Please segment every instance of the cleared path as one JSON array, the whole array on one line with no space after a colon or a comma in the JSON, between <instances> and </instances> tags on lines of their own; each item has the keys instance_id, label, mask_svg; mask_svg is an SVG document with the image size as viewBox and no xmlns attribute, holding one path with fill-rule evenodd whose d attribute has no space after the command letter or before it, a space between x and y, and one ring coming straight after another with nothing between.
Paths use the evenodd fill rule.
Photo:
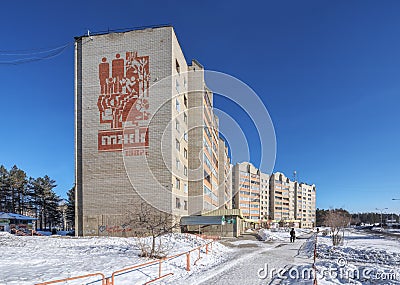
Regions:
<instances>
[{"instance_id":1,"label":"cleared path","mask_svg":"<svg viewBox=\"0 0 400 285\"><path fill-rule=\"evenodd\" d=\"M255 241L254 239L246 245L245 241L235 243L239 245L230 256L230 260L216 267L204 271L201 275L193 276L181 281L179 284L197 284L201 285L218 284L237 284L241 285L268 284L278 284L280 280L276 280L271 283L271 275L263 279L259 277L259 270L262 276L266 271L270 272L274 268L277 270L290 267L292 265L296 265L303 264L308 265L312 264L312 259L305 256L299 255L299 250L307 239L297 239L294 243L278 241L276 242L267 242ZM261 268L265 268L267 270L260 271Z\"/></svg>"}]
</instances>

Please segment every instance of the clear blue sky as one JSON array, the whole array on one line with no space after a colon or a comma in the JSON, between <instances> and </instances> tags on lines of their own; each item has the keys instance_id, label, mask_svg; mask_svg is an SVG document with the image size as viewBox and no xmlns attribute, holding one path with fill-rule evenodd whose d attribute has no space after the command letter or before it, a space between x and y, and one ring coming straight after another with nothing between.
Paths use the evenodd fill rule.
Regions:
<instances>
[{"instance_id":1,"label":"clear blue sky","mask_svg":"<svg viewBox=\"0 0 400 285\"><path fill-rule=\"evenodd\" d=\"M2 29L1 51L55 47L73 42L73 37L87 32L159 24L173 24L188 61L195 57L208 69L228 73L244 81L258 93L267 107L274 123L277 139L277 157L275 170L285 172L289 177L296 169L301 180L316 184L318 191L317 206L321 208L344 207L351 211L367 211L387 207L400 213L400 201L390 201L394 197L400 198L400 149L400 114L400 1L320 1L296 1L263 1L262 6L243 1L184 1L178 2L166 1L119 1L7 1L2 4L0 21ZM0 64L2 133L0 143L0 163L9 168L15 164L34 177L47 174L58 182L57 192L62 196L74 184L74 111L73 106L74 54L72 45L58 56L42 61L17 65ZM2 55L1 63L22 57Z\"/></svg>"}]
</instances>

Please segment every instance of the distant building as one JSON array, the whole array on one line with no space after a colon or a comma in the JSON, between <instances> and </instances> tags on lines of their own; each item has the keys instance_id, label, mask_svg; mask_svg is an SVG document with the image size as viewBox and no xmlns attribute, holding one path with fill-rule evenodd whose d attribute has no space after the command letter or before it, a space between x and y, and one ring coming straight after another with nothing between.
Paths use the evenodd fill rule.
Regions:
<instances>
[{"instance_id":1,"label":"distant building","mask_svg":"<svg viewBox=\"0 0 400 285\"><path fill-rule=\"evenodd\" d=\"M34 230L34 221L38 219L15 213L0 212L0 232L5 231L7 232L20 231L28 233L32 230Z\"/></svg>"},{"instance_id":2,"label":"distant building","mask_svg":"<svg viewBox=\"0 0 400 285\"><path fill-rule=\"evenodd\" d=\"M233 167L232 174L232 184L233 186L232 191L234 198L233 197L235 208L236 208L241 210L244 218L252 221L257 222L261 220L261 206L260 175L260 171L249 162L236 163Z\"/></svg>"},{"instance_id":3,"label":"distant building","mask_svg":"<svg viewBox=\"0 0 400 285\"><path fill-rule=\"evenodd\" d=\"M295 182L295 191L296 199L295 208L296 220L301 220L301 228L310 228L315 226L316 220L316 189L315 185L309 185L305 183L301 183Z\"/></svg>"},{"instance_id":4,"label":"distant building","mask_svg":"<svg viewBox=\"0 0 400 285\"><path fill-rule=\"evenodd\" d=\"M233 174L232 191L234 196L233 203L234 208L240 209L245 219L261 225L266 223L272 226L277 225L307 228L311 228L315 226L316 199L316 189L315 185L309 185L305 183L300 183L296 181L292 181L282 173L278 172L269 175L262 172L247 161L235 165L232 172Z\"/></svg>"},{"instance_id":5,"label":"distant building","mask_svg":"<svg viewBox=\"0 0 400 285\"><path fill-rule=\"evenodd\" d=\"M261 194L260 199L260 212L261 216L260 218L262 222L267 222L271 219L270 198L270 176L267 174L260 172L260 190Z\"/></svg>"}]
</instances>

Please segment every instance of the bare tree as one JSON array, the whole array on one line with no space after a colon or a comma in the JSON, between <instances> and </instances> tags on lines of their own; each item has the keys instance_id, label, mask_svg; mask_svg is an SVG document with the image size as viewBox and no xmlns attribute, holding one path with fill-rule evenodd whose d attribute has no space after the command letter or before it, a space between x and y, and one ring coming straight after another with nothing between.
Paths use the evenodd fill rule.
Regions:
<instances>
[{"instance_id":1,"label":"bare tree","mask_svg":"<svg viewBox=\"0 0 400 285\"><path fill-rule=\"evenodd\" d=\"M351 218L351 217L348 212L342 209L332 209L328 211L327 212L324 220L326 226L330 227L333 247L334 246L340 245L343 240L344 232L344 228L349 225Z\"/></svg>"},{"instance_id":2,"label":"bare tree","mask_svg":"<svg viewBox=\"0 0 400 285\"><path fill-rule=\"evenodd\" d=\"M165 234L173 232L173 230L179 228L179 220L176 220L172 214L168 213L162 212L152 207L147 203L141 202L140 206L128 213L129 220L127 224L134 228L136 236L139 237L138 244L141 250L141 256L161 258L165 253L166 248L162 245L161 238L156 246L156 239ZM144 237L151 237L151 246L146 243Z\"/></svg>"}]
</instances>

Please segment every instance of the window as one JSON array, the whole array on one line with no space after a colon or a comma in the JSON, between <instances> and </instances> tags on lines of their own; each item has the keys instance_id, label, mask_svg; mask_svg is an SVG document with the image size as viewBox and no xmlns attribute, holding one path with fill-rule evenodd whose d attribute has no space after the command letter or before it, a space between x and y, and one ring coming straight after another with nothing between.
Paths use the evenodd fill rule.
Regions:
<instances>
[{"instance_id":1,"label":"window","mask_svg":"<svg viewBox=\"0 0 400 285\"><path fill-rule=\"evenodd\" d=\"M188 186L185 182L184 185L184 193L188 193Z\"/></svg>"},{"instance_id":2,"label":"window","mask_svg":"<svg viewBox=\"0 0 400 285\"><path fill-rule=\"evenodd\" d=\"M180 66L178 61L176 58L176 70L179 74L180 72Z\"/></svg>"},{"instance_id":3,"label":"window","mask_svg":"<svg viewBox=\"0 0 400 285\"><path fill-rule=\"evenodd\" d=\"M186 176L188 175L187 171L188 173L187 169L186 165L185 167L184 165L184 175Z\"/></svg>"},{"instance_id":4,"label":"window","mask_svg":"<svg viewBox=\"0 0 400 285\"><path fill-rule=\"evenodd\" d=\"M188 95L184 94L184 104L186 108L188 107L188 103L187 96Z\"/></svg>"},{"instance_id":5,"label":"window","mask_svg":"<svg viewBox=\"0 0 400 285\"><path fill-rule=\"evenodd\" d=\"M187 210L188 209L187 205L188 207L187 203L188 204L186 200L184 200L184 210Z\"/></svg>"},{"instance_id":6,"label":"window","mask_svg":"<svg viewBox=\"0 0 400 285\"><path fill-rule=\"evenodd\" d=\"M180 111L180 104L178 98L176 98L176 103L175 101L176 105L176 109L179 113Z\"/></svg>"},{"instance_id":7,"label":"window","mask_svg":"<svg viewBox=\"0 0 400 285\"><path fill-rule=\"evenodd\" d=\"M188 121L187 118L187 114L185 113L184 112L183 119L184 117L184 121L187 125Z\"/></svg>"},{"instance_id":8,"label":"window","mask_svg":"<svg viewBox=\"0 0 400 285\"><path fill-rule=\"evenodd\" d=\"M184 156L187 160L188 156L188 153L186 148L184 148Z\"/></svg>"},{"instance_id":9,"label":"window","mask_svg":"<svg viewBox=\"0 0 400 285\"><path fill-rule=\"evenodd\" d=\"M176 159L176 167L179 171L180 167L180 160L178 159Z\"/></svg>"},{"instance_id":10,"label":"window","mask_svg":"<svg viewBox=\"0 0 400 285\"><path fill-rule=\"evenodd\" d=\"M176 119L176 129L179 133L180 132L180 128L179 123Z\"/></svg>"},{"instance_id":11,"label":"window","mask_svg":"<svg viewBox=\"0 0 400 285\"><path fill-rule=\"evenodd\" d=\"M181 208L180 199L178 198L176 198L176 208L179 208L177 209Z\"/></svg>"},{"instance_id":12,"label":"window","mask_svg":"<svg viewBox=\"0 0 400 285\"><path fill-rule=\"evenodd\" d=\"M179 140L176 139L176 148L179 152L180 150L180 144Z\"/></svg>"},{"instance_id":13,"label":"window","mask_svg":"<svg viewBox=\"0 0 400 285\"><path fill-rule=\"evenodd\" d=\"M176 179L175 188L178 189L180 189L180 181L177 177Z\"/></svg>"},{"instance_id":14,"label":"window","mask_svg":"<svg viewBox=\"0 0 400 285\"><path fill-rule=\"evenodd\" d=\"M211 183L211 179L209 174L205 171L204 172L204 178L210 183Z\"/></svg>"},{"instance_id":15,"label":"window","mask_svg":"<svg viewBox=\"0 0 400 285\"><path fill-rule=\"evenodd\" d=\"M183 137L186 142L188 141L188 136L187 132L185 132Z\"/></svg>"}]
</instances>

